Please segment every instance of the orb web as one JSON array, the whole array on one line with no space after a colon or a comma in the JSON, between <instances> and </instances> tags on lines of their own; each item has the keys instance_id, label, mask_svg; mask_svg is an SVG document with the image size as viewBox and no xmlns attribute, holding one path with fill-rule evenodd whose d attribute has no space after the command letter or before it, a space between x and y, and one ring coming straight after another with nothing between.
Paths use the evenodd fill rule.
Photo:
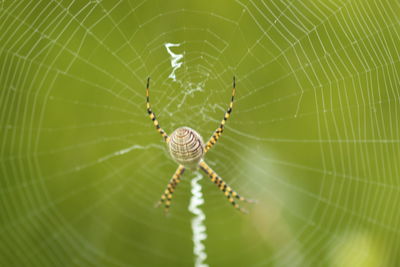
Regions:
<instances>
[{"instance_id":1,"label":"orb web","mask_svg":"<svg viewBox=\"0 0 400 267\"><path fill-rule=\"evenodd\" d=\"M151 95L152 105L162 127L169 133L181 125L196 129L206 141L218 125L229 103L233 74L237 79L237 98L232 115L221 138L205 157L208 164L240 194L258 200L257 204L249 206L250 213L247 217L236 212L205 175L201 182L208 239L204 241L209 266L317 266L363 266L377 262L390 266L399 261L399 164L399 32L400 4L395 1L236 1L226 4L216 2L110 1L0 1L0 165L0 237L0 266L56 266L68 263L83 266L160 266L186 266L194 264L191 221L192 215L187 210L191 195L190 174L186 173L174 196L169 217L165 217L161 209L153 208L177 166L169 157L165 145L146 115L145 104L145 83L148 76L152 76ZM179 67L170 65L173 55L184 55L175 62Z\"/></svg>"}]
</instances>

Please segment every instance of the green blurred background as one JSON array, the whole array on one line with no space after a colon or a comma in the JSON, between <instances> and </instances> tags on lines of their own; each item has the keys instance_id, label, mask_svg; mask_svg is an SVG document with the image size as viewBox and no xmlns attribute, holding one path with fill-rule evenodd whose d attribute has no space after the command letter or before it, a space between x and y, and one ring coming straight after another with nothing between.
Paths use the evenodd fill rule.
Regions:
<instances>
[{"instance_id":1,"label":"green blurred background","mask_svg":"<svg viewBox=\"0 0 400 267\"><path fill-rule=\"evenodd\" d=\"M258 200L256 205L244 205L251 212L247 215L237 213L206 176L200 181L205 202L201 207L206 215L207 238L204 242L207 258L205 262L211 266L399 266L400 235L399 196L400 186L399 79L400 5L398 1L355 0L351 1L151 1L48 1L18 1L2 0L0 7L0 266L194 266L191 220L193 216L188 210L191 193L190 181L197 173L187 171L176 193L168 216L154 206L177 166L170 158L161 137L157 134L145 111L145 80L150 75L152 103L162 127L169 133L179 126L191 126L207 139L217 127L229 102L233 74L237 77L237 101L223 136L205 158L210 166L242 195ZM175 81L169 77L173 70L165 43L181 44L170 51L183 56Z\"/></svg>"}]
</instances>

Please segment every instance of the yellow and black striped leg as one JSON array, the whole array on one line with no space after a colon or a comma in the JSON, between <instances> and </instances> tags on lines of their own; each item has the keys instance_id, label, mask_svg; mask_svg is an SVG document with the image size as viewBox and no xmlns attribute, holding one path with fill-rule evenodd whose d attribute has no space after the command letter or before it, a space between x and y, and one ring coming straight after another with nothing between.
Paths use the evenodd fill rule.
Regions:
<instances>
[{"instance_id":1,"label":"yellow and black striped leg","mask_svg":"<svg viewBox=\"0 0 400 267\"><path fill-rule=\"evenodd\" d=\"M248 200L241 196L235 191L226 183L203 161L199 162L199 167L210 177L211 181L215 183L228 199L231 204L237 209L245 213L247 213L247 211L239 206L240 205L235 202L234 198L238 198L237 199L242 201L253 202L252 200Z\"/></svg>"},{"instance_id":2,"label":"yellow and black striped leg","mask_svg":"<svg viewBox=\"0 0 400 267\"><path fill-rule=\"evenodd\" d=\"M156 206L157 207L163 203L164 203L165 208L165 212L167 213L171 204L172 196L175 190L176 186L180 183L181 179L180 179L183 174L185 170L184 166L182 165L180 165L177 169L175 173L168 184L168 185Z\"/></svg>"},{"instance_id":3,"label":"yellow and black striped leg","mask_svg":"<svg viewBox=\"0 0 400 267\"><path fill-rule=\"evenodd\" d=\"M147 111L149 115L149 116L153 122L156 129L163 137L166 142L168 143L169 142L169 138L165 131L160 127L158 120L157 120L154 112L152 111L150 103L149 94L150 76L147 80L146 93L146 97Z\"/></svg>"},{"instance_id":4,"label":"yellow and black striped leg","mask_svg":"<svg viewBox=\"0 0 400 267\"><path fill-rule=\"evenodd\" d=\"M223 133L225 124L228 119L229 118L233 108L233 104L235 95L236 88L235 90L235 77L233 77L233 86L231 100L229 107L224 116L223 120L222 120L220 125L209 140L206 144L204 153L205 153L215 144L222 134Z\"/></svg>"}]
</instances>

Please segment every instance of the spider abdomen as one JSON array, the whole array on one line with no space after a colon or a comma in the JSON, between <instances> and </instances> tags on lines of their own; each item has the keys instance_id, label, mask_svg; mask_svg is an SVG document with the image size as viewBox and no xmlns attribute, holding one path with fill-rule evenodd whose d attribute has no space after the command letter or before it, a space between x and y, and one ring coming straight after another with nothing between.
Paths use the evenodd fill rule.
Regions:
<instances>
[{"instance_id":1,"label":"spider abdomen","mask_svg":"<svg viewBox=\"0 0 400 267\"><path fill-rule=\"evenodd\" d=\"M204 153L204 144L202 139L200 135L194 130L188 127L180 127L175 130L171 135L168 144L170 154L174 160L178 163L190 168L196 168L198 164L202 158Z\"/></svg>"}]
</instances>

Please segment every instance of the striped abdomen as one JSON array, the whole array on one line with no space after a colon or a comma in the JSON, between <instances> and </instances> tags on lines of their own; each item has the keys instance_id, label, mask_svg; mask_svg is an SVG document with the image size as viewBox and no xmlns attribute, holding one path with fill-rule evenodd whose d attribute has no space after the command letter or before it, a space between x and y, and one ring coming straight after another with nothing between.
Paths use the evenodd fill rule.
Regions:
<instances>
[{"instance_id":1,"label":"striped abdomen","mask_svg":"<svg viewBox=\"0 0 400 267\"><path fill-rule=\"evenodd\" d=\"M170 137L168 145L170 153L173 159L178 163L190 168L196 168L199 162L202 158L204 153L204 144L202 139L200 135L194 130L188 127L180 127L173 132Z\"/></svg>"}]
</instances>

